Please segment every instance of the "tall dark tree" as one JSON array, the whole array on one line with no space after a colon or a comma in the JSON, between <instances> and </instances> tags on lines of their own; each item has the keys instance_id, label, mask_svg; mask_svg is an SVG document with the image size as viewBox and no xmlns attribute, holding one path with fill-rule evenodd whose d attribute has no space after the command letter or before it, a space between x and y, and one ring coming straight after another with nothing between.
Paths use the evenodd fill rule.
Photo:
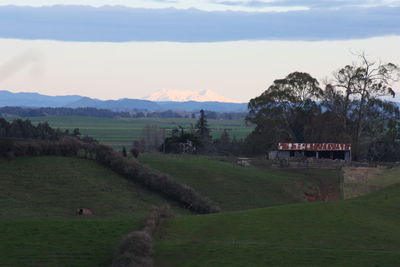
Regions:
<instances>
[{"instance_id":1,"label":"tall dark tree","mask_svg":"<svg viewBox=\"0 0 400 267\"><path fill-rule=\"evenodd\" d=\"M246 121L256 125L255 129L247 139L247 143L254 148L254 152L257 153L264 150L264 153L275 144L282 141L301 142L305 142L305 124L312 119L319 110L315 101L320 99L323 92L317 80L307 73L295 72L282 79L275 80L273 84L263 93L259 96L250 100L248 107L249 111Z\"/></svg>"},{"instance_id":2,"label":"tall dark tree","mask_svg":"<svg viewBox=\"0 0 400 267\"><path fill-rule=\"evenodd\" d=\"M208 123L204 110L200 110L200 115L198 120L195 125L195 133L198 137L200 141L201 146L199 147L200 152L207 152L205 153L211 152L212 148L212 138L210 134L211 130L209 128Z\"/></svg>"},{"instance_id":3,"label":"tall dark tree","mask_svg":"<svg viewBox=\"0 0 400 267\"><path fill-rule=\"evenodd\" d=\"M195 125L196 132L200 138L211 138L210 134L210 130L208 124L208 122L206 118L204 110L200 110L200 115L198 120Z\"/></svg>"},{"instance_id":4,"label":"tall dark tree","mask_svg":"<svg viewBox=\"0 0 400 267\"><path fill-rule=\"evenodd\" d=\"M126 146L123 146L122 151L122 153L123 157L127 157L127 151L125 147Z\"/></svg>"}]
</instances>

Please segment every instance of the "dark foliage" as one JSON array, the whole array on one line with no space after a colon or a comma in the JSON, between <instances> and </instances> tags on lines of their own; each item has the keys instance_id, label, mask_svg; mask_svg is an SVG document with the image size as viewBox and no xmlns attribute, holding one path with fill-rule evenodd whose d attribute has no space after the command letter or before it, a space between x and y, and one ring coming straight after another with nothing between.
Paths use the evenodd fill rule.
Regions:
<instances>
[{"instance_id":1,"label":"dark foliage","mask_svg":"<svg viewBox=\"0 0 400 267\"><path fill-rule=\"evenodd\" d=\"M139 153L140 153L138 149L134 147L133 146L130 150L131 155L135 158L138 158L139 157Z\"/></svg>"},{"instance_id":2,"label":"dark foliage","mask_svg":"<svg viewBox=\"0 0 400 267\"><path fill-rule=\"evenodd\" d=\"M43 123L40 123L36 126L32 124L29 120L24 120L18 119L11 122L11 123L4 119L5 118L0 118L0 137L26 138L34 139L51 140L56 140L63 134L60 130L55 130L49 126L47 122Z\"/></svg>"},{"instance_id":3,"label":"dark foliage","mask_svg":"<svg viewBox=\"0 0 400 267\"><path fill-rule=\"evenodd\" d=\"M123 157L125 157L126 159L127 155L127 151L125 147L122 148L122 153Z\"/></svg>"},{"instance_id":4,"label":"dark foliage","mask_svg":"<svg viewBox=\"0 0 400 267\"><path fill-rule=\"evenodd\" d=\"M179 126L179 128L172 129L171 136L166 138L160 148L160 151L166 153L191 153L189 154L197 153L200 149L202 145L198 136L192 131L187 131Z\"/></svg>"}]
</instances>

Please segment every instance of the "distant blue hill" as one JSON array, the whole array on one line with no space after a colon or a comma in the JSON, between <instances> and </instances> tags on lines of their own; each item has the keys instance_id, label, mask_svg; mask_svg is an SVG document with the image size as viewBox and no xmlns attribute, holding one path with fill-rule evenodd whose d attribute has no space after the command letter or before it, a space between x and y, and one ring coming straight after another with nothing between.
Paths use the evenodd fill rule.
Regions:
<instances>
[{"instance_id":1,"label":"distant blue hill","mask_svg":"<svg viewBox=\"0 0 400 267\"><path fill-rule=\"evenodd\" d=\"M63 96L49 96L36 93L14 93L4 90L0 90L0 106L14 106L37 107L64 107L67 103L71 103L82 99L82 96L77 95Z\"/></svg>"},{"instance_id":2,"label":"distant blue hill","mask_svg":"<svg viewBox=\"0 0 400 267\"><path fill-rule=\"evenodd\" d=\"M163 111L167 110L182 111L189 111L187 112L198 111L201 109L218 112L245 112L247 109L247 103L235 103L213 102L195 102L197 101L179 102L170 101L164 102L155 102L147 100L133 99L124 98L117 100L101 100L77 95L65 96L49 96L36 93L15 93L0 90L0 107L10 106L29 107L69 107L73 108L84 107L90 107L102 109L107 109L115 111L143 110L152 111Z\"/></svg>"}]
</instances>

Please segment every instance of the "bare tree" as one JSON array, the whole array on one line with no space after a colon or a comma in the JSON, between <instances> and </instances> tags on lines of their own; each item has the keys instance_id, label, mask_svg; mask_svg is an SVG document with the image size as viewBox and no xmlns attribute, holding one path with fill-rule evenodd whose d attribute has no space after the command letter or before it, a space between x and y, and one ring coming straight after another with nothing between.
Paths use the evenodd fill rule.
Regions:
<instances>
[{"instance_id":1,"label":"bare tree","mask_svg":"<svg viewBox=\"0 0 400 267\"><path fill-rule=\"evenodd\" d=\"M157 151L163 142L165 138L165 129L161 128L160 128L156 125L154 125L146 124L142 130L141 137L142 142L144 146L144 151L149 151L149 152L153 151Z\"/></svg>"},{"instance_id":2,"label":"bare tree","mask_svg":"<svg viewBox=\"0 0 400 267\"><path fill-rule=\"evenodd\" d=\"M368 59L364 52L357 55L358 60L346 66L335 73L333 81L326 86L325 92L326 102L339 109L335 111L341 114L343 132L349 133L348 121L354 122L353 133L353 141L356 146L356 150L358 150L361 136L366 123L366 116L372 103L375 105L380 105L385 108L382 101L383 97L394 97L395 93L392 87L393 83L399 80L400 76L400 70L398 66L392 63L383 63L380 61L372 61Z\"/></svg>"}]
</instances>

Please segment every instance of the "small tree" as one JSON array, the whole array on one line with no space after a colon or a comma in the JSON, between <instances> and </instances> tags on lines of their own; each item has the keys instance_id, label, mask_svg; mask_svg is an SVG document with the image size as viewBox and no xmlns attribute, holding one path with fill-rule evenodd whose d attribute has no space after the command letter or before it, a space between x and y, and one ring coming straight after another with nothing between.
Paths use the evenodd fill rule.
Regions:
<instances>
[{"instance_id":1,"label":"small tree","mask_svg":"<svg viewBox=\"0 0 400 267\"><path fill-rule=\"evenodd\" d=\"M123 146L122 151L122 153L123 157L127 157L127 152L125 146Z\"/></svg>"},{"instance_id":2,"label":"small tree","mask_svg":"<svg viewBox=\"0 0 400 267\"><path fill-rule=\"evenodd\" d=\"M227 155L231 154L231 142L230 137L226 129L225 128L219 139L217 139L215 143L216 145L217 153L223 155Z\"/></svg>"},{"instance_id":3,"label":"small tree","mask_svg":"<svg viewBox=\"0 0 400 267\"><path fill-rule=\"evenodd\" d=\"M212 142L211 143L212 138L210 134L210 130L208 124L205 114L204 110L200 110L200 116L198 120L195 125L195 132L196 134L199 138L201 145L201 151L204 152L208 152L211 150Z\"/></svg>"}]
</instances>

